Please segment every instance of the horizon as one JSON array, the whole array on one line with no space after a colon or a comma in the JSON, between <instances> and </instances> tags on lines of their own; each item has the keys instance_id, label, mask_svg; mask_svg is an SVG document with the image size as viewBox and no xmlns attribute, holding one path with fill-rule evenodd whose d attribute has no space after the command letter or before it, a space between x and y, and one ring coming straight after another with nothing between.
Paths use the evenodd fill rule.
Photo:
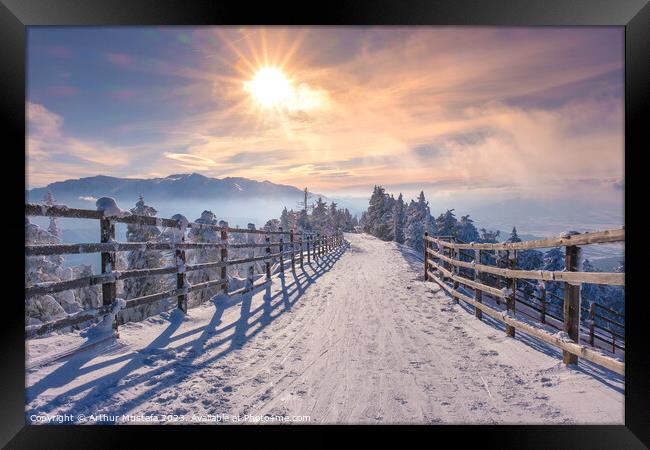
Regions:
<instances>
[{"instance_id":1,"label":"horizon","mask_svg":"<svg viewBox=\"0 0 650 450\"><path fill-rule=\"evenodd\" d=\"M623 206L623 30L616 27L547 28L431 27L150 27L116 28L59 27L28 29L27 142L27 189L64 179L84 178L89 172L123 178L153 178L193 171L212 178L241 177L312 189L330 197L366 197L376 183L408 197L423 189L431 201L444 203L448 197L497 202L520 198L541 201L561 200L568 191L578 201L615 209Z\"/></svg>"}]
</instances>

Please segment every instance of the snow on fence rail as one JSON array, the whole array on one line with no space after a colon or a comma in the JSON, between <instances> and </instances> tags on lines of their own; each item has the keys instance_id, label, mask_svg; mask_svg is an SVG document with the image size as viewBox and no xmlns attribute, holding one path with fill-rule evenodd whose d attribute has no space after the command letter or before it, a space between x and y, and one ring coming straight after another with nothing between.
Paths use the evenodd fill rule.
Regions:
<instances>
[{"instance_id":1,"label":"snow on fence rail","mask_svg":"<svg viewBox=\"0 0 650 450\"><path fill-rule=\"evenodd\" d=\"M78 209L55 205L25 204L25 216L43 216L100 220L100 243L55 244L25 245L25 257L71 254L92 253L101 253L101 274L60 281L38 283L25 287L25 298L98 285L102 285L102 306L96 309L80 311L63 318L35 326L26 327L26 337L32 337L73 325L97 319L108 315L120 299L116 299L116 281L124 279L177 274L177 288L126 300L124 309L152 303L168 298L177 297L177 307L187 313L187 293L220 286L224 294L240 294L258 288L271 280L271 265L277 260L280 272L284 271L285 257L290 257L292 270L298 262L302 268L305 257L308 263L333 251L345 242L342 233L326 235L281 230L271 231L187 222L184 218L171 219L137 215L109 215L102 211ZM161 268L115 271L116 253L135 250L172 250L175 255L175 265ZM115 223L137 224L164 227L177 228L181 239L174 242L115 242ZM229 279L226 272L227 267L253 263L259 261L265 261L265 280L261 283L253 284L253 273L249 273L248 286L228 293ZM185 230L192 229L212 229L220 233L221 243L185 243ZM220 249L220 260L195 264L186 264L185 250L205 248ZM186 273L209 268L220 268L220 278L191 285L187 282ZM247 233L265 236L265 243L228 243L228 233ZM266 250L264 256L228 260L228 249L251 249L262 248ZM279 235L279 242L271 243L271 235ZM117 329L117 321L112 326Z\"/></svg>"},{"instance_id":2,"label":"snow on fence rail","mask_svg":"<svg viewBox=\"0 0 650 450\"><path fill-rule=\"evenodd\" d=\"M615 311L595 303L586 308L581 305L581 284L586 283L592 284L625 285L625 273L599 273L579 271L580 246L600 243L625 242L624 228L578 234L570 234L539 240L510 243L457 243L453 237L434 237L424 234L424 280L436 282L457 301L461 300L473 306L477 318L481 319L483 313L505 324L507 336L515 337L515 328L563 350L563 363L576 364L579 357L605 367L624 376L624 362L615 356L607 355L594 347L594 338L605 340L598 333L594 318L599 317L624 329L624 324L596 313L596 308L600 308L620 318L625 318ZM565 282L562 319L551 315L545 309L545 290L542 290L541 309L536 308L518 296L517 282L526 283L530 280ZM518 250L556 247L565 246L565 271L540 271L516 269ZM506 254L507 267L497 267L481 263L482 251L500 251ZM580 344L580 310L589 312L589 346ZM517 301L541 313L540 319L529 315L530 320L515 316ZM534 322L545 324L547 315L561 322L561 331L554 334ZM505 302L505 311L498 310L484 303L482 297L483 293ZM502 289L486 284L485 274L491 274L505 280L506 287ZM470 262L460 260L461 250L474 250L474 259ZM470 269L474 276L472 280L460 274L460 268ZM460 284L474 291L474 298L461 292ZM617 348L624 349L612 342L613 351ZM624 337L607 329L613 336ZM446 280L453 282L451 287Z\"/></svg>"}]
</instances>

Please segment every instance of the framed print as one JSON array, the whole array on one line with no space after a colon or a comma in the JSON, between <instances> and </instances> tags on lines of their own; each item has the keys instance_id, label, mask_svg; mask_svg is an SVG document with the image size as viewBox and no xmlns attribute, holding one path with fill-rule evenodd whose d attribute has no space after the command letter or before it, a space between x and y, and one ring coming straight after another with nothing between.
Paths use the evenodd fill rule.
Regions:
<instances>
[{"instance_id":1,"label":"framed print","mask_svg":"<svg viewBox=\"0 0 650 450\"><path fill-rule=\"evenodd\" d=\"M12 182L13 221L24 215L24 244L6 259L6 291L20 290L9 274L24 268L24 290L6 298L3 446L26 449L47 441L56 447L119 445L126 433L193 429L260 430L320 430L322 425L425 425L416 429L463 440L470 434L497 448L643 448L648 443L647 364L642 344L646 303L634 294L637 244L625 245L644 221L628 219L636 210L635 161L646 135L642 117L647 108L648 2L490 2L361 2L323 5L317 15L268 4L257 9L225 3L160 2L154 10L148 3L1 1L5 134L17 140L6 152L19 168L5 171Z\"/></svg>"}]
</instances>

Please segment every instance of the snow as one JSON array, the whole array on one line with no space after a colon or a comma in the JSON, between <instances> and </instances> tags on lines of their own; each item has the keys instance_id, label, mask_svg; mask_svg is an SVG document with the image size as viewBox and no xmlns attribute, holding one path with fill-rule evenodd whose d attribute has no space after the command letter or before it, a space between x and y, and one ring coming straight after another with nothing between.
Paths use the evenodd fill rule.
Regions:
<instances>
[{"instance_id":1,"label":"snow","mask_svg":"<svg viewBox=\"0 0 650 450\"><path fill-rule=\"evenodd\" d=\"M87 338L89 342L101 339L113 333L113 329L115 318L120 310L122 310L126 305L126 301L121 298L116 298L111 306L111 310L101 321L87 329L79 333L80 336Z\"/></svg>"},{"instance_id":2,"label":"snow","mask_svg":"<svg viewBox=\"0 0 650 450\"><path fill-rule=\"evenodd\" d=\"M346 234L351 246L342 252L272 278L272 282L248 294L229 297L221 294L184 315L177 310L119 327L120 338L71 358L60 360L27 371L27 416L71 413L117 416L107 422L124 422L120 415L181 415L186 422L204 422L206 417L219 415L224 421L283 416L307 416L310 423L429 423L624 424L622 377L583 361L568 367L561 362L561 352L519 332L513 340L487 318L480 322L434 283L423 283L421 254L405 246L358 234ZM30 340L27 344L28 361L85 342L79 331Z\"/></svg>"},{"instance_id":3,"label":"snow","mask_svg":"<svg viewBox=\"0 0 650 450\"><path fill-rule=\"evenodd\" d=\"M126 216L131 214L127 211L124 211L119 208L114 198L110 197L102 197L96 200L96 206L98 211L102 211L105 217L121 217Z\"/></svg>"}]
</instances>

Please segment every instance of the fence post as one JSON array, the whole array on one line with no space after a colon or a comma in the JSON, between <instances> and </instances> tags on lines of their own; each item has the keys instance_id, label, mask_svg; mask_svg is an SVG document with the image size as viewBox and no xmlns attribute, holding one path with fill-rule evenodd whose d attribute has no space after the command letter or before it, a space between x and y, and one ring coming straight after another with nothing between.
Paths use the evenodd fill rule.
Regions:
<instances>
[{"instance_id":1,"label":"fence post","mask_svg":"<svg viewBox=\"0 0 650 450\"><path fill-rule=\"evenodd\" d=\"M482 303L482 290L474 288L474 293L475 301L478 303ZM481 249L474 249L474 255L475 253L474 260L475 264L481 264ZM474 280L480 284L480 272L476 269L474 269ZM482 319L482 312L479 308L475 308L475 317L480 320Z\"/></svg>"},{"instance_id":2,"label":"fence post","mask_svg":"<svg viewBox=\"0 0 650 450\"><path fill-rule=\"evenodd\" d=\"M308 234L307 237L307 260L308 264L311 264L311 258L310 253L311 247L310 243L311 239L311 234Z\"/></svg>"},{"instance_id":3,"label":"fence post","mask_svg":"<svg viewBox=\"0 0 650 450\"><path fill-rule=\"evenodd\" d=\"M304 251L303 244L304 236L303 232L300 232L299 234L300 238L300 242L299 246L300 250L300 267L303 268L303 258L304 260L303 249Z\"/></svg>"},{"instance_id":4,"label":"fence post","mask_svg":"<svg viewBox=\"0 0 650 450\"><path fill-rule=\"evenodd\" d=\"M185 271L186 255L184 249L175 249L175 255L177 270L177 289L183 289L186 284L186 275ZM182 294L177 296L177 308L187 314L187 295ZM179 220L179 227L182 234L181 239L181 243L185 241L184 225L183 221Z\"/></svg>"},{"instance_id":5,"label":"fence post","mask_svg":"<svg viewBox=\"0 0 650 450\"><path fill-rule=\"evenodd\" d=\"M265 241L267 245L266 250L266 260L265 265L266 279L270 281L271 275L271 245L270 247L271 240L270 235L267 234L265 237Z\"/></svg>"},{"instance_id":6,"label":"fence post","mask_svg":"<svg viewBox=\"0 0 650 450\"><path fill-rule=\"evenodd\" d=\"M590 319L589 328L589 343L592 347L594 344L595 320L595 303L591 303L589 309L589 321Z\"/></svg>"},{"instance_id":7,"label":"fence post","mask_svg":"<svg viewBox=\"0 0 650 450\"><path fill-rule=\"evenodd\" d=\"M428 239L427 241L428 236L428 232L425 232L424 235L424 281L428 281L428 254L427 250L428 246Z\"/></svg>"},{"instance_id":8,"label":"fence post","mask_svg":"<svg viewBox=\"0 0 650 450\"><path fill-rule=\"evenodd\" d=\"M291 263L292 271L295 271L295 250L294 235L294 231L293 228L290 232L291 258Z\"/></svg>"},{"instance_id":9,"label":"fence post","mask_svg":"<svg viewBox=\"0 0 650 450\"><path fill-rule=\"evenodd\" d=\"M109 218L102 217L100 220L100 243L107 243L114 239L115 235L115 226ZM105 274L115 270L116 253L111 252L101 252L101 270L102 274ZM108 305L112 304L116 297L116 282L102 283L102 301L103 305Z\"/></svg>"},{"instance_id":10,"label":"fence post","mask_svg":"<svg viewBox=\"0 0 650 450\"><path fill-rule=\"evenodd\" d=\"M509 315L511 312L514 316L515 311L516 291L516 278L512 277L514 278L510 278L509 288L511 292L506 299L506 309ZM513 254L511 259L511 252L509 249L506 253L507 257L507 265L509 269L515 269L517 264L517 259L516 250L512 251ZM515 329L513 326L506 324L505 328L507 336L511 337L515 337Z\"/></svg>"},{"instance_id":11,"label":"fence post","mask_svg":"<svg viewBox=\"0 0 650 450\"><path fill-rule=\"evenodd\" d=\"M580 285L573 285L569 283L565 283L563 312L564 314L564 331L574 342L579 343L580 302ZM566 271L576 271L578 264L579 250L577 246L567 246L565 256L565 267ZM566 364L578 364L578 356L563 350L563 362Z\"/></svg>"},{"instance_id":12,"label":"fence post","mask_svg":"<svg viewBox=\"0 0 650 450\"><path fill-rule=\"evenodd\" d=\"M279 245L279 254L280 272L283 276L284 270L284 260L283 256L284 248L283 242L284 244L284 234L280 234ZM280 233L282 233L284 228L280 227L279 228Z\"/></svg>"},{"instance_id":13,"label":"fence post","mask_svg":"<svg viewBox=\"0 0 650 450\"><path fill-rule=\"evenodd\" d=\"M450 252L452 260L460 259L460 251L454 248L450 248ZM452 264L451 270L452 275L459 276L459 266ZM452 279L453 283L453 288L455 292L459 287L459 283L456 279ZM460 303L458 297L454 296L454 301L456 304ZM453 238L449 241L452 243L456 240Z\"/></svg>"},{"instance_id":14,"label":"fence post","mask_svg":"<svg viewBox=\"0 0 650 450\"><path fill-rule=\"evenodd\" d=\"M540 322L545 325L546 307L546 290L544 281L540 281L540 300L541 310L540 315L541 313Z\"/></svg>"},{"instance_id":15,"label":"fence post","mask_svg":"<svg viewBox=\"0 0 650 450\"><path fill-rule=\"evenodd\" d=\"M225 265L228 260L228 223L224 221L221 222L225 225L221 229L221 243L224 245L221 249L221 262L224 264L221 268L221 279L227 281L228 278L227 273L227 265ZM228 283L222 284L222 290L224 294L228 294Z\"/></svg>"}]
</instances>

